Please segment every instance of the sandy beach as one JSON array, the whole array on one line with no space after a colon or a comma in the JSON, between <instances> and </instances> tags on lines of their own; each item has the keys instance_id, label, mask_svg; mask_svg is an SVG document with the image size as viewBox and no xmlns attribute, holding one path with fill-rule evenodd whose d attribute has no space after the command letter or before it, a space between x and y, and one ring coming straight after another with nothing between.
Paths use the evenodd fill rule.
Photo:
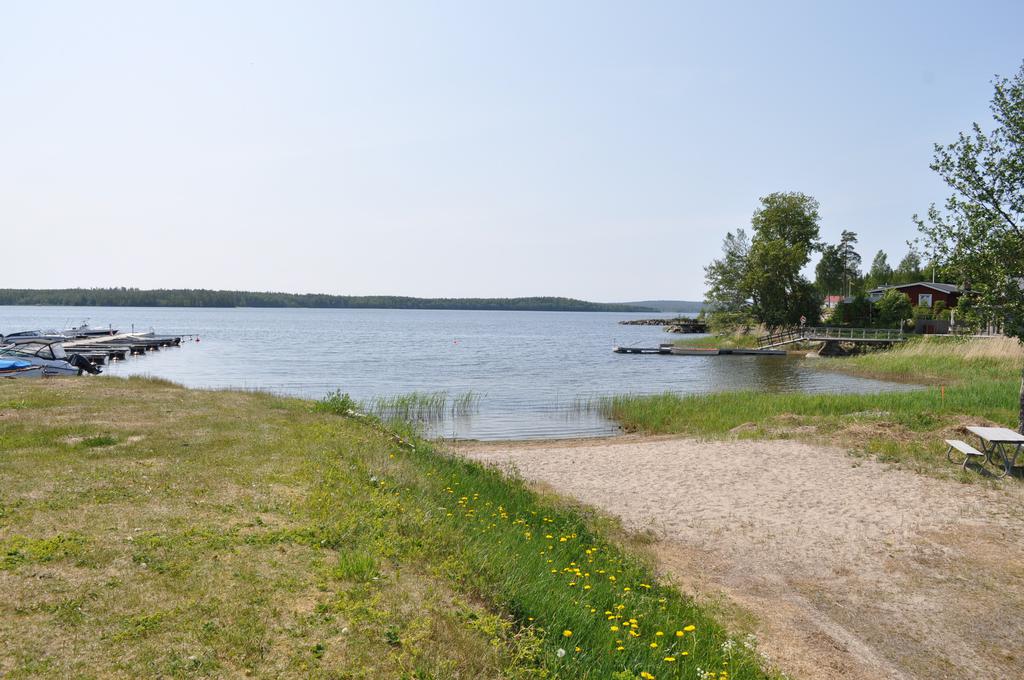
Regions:
<instances>
[{"instance_id":1,"label":"sandy beach","mask_svg":"<svg viewBox=\"0 0 1024 680\"><path fill-rule=\"evenodd\" d=\"M768 662L795 678L903 678L1024 677L1024 488L1017 482L990 489L987 483L967 484L938 480L852 456L840 448L779 440L696 441L691 439L622 437L600 440L528 443L467 443L455 445L456 451L482 462L517 471L525 478L620 517L628 529L651 532L659 539L653 548L661 570L684 590L717 607L736 628L751 630Z\"/></svg>"}]
</instances>

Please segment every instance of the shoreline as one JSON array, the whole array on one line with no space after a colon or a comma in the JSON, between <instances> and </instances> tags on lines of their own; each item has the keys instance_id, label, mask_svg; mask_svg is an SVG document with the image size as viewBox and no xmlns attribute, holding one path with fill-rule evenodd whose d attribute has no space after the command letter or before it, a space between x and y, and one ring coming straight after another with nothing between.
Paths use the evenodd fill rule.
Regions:
<instances>
[{"instance_id":1,"label":"shoreline","mask_svg":"<svg viewBox=\"0 0 1024 680\"><path fill-rule=\"evenodd\" d=\"M1001 657L998 648L1012 648L1015 632L1000 632L982 644L969 634L979 616L991 621L1024 611L1024 587L1010 573L993 573L987 565L1024 563L1024 490L1018 485L992 489L931 478L876 461L853 458L844 449L799 441L735 439L712 441L677 436L626 436L586 442L477 444L450 447L454 453L481 462L621 519L628 530L651 536L658 568L705 604L717 604L729 625L756 635L762 653L798 678L927 678L948 675L950 663L960 676L990 674L997 668L1006 678L1024 671L1024 660ZM974 583L934 575L963 573L965 569L986 572L989 582L979 591ZM992 507L1008 508L1010 523L991 512Z\"/></svg>"}]
</instances>

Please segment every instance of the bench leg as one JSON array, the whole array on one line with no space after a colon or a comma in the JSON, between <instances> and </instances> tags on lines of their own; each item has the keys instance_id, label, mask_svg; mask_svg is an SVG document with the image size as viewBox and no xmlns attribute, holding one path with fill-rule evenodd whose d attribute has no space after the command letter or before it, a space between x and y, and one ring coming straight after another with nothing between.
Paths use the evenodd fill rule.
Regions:
<instances>
[{"instance_id":1,"label":"bench leg","mask_svg":"<svg viewBox=\"0 0 1024 680\"><path fill-rule=\"evenodd\" d=\"M946 453L947 459L952 463L960 465L965 472L966 470L966 466L971 457L971 456L964 455L963 462L959 463L955 460L953 454L954 448L950 445Z\"/></svg>"}]
</instances>

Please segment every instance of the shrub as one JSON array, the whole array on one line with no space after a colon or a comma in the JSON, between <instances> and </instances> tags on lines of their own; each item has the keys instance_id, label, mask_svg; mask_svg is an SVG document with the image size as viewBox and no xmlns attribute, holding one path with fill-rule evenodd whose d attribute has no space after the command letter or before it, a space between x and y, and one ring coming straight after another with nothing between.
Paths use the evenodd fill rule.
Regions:
<instances>
[{"instance_id":1,"label":"shrub","mask_svg":"<svg viewBox=\"0 0 1024 680\"><path fill-rule=\"evenodd\" d=\"M889 289L875 304L879 322L886 326L895 326L912 317L914 312L909 298L903 293L895 289Z\"/></svg>"},{"instance_id":2,"label":"shrub","mask_svg":"<svg viewBox=\"0 0 1024 680\"><path fill-rule=\"evenodd\" d=\"M323 397L315 403L313 409L316 412L331 413L339 415L353 415L358 411L359 403L352 399L348 393L342 393L339 389Z\"/></svg>"}]
</instances>

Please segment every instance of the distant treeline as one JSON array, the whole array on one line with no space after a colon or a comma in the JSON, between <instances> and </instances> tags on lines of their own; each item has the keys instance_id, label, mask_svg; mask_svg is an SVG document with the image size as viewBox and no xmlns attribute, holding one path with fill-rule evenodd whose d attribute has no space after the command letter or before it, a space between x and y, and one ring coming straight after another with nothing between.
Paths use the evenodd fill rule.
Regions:
<instances>
[{"instance_id":1,"label":"distant treeline","mask_svg":"<svg viewBox=\"0 0 1024 680\"><path fill-rule=\"evenodd\" d=\"M395 296L345 296L321 294L302 294L194 289L165 289L143 290L132 288L91 288L87 289L0 289L0 305L104 306L125 307L199 307L222 308L245 307L268 308L374 308L397 309L470 310L638 312L654 312L652 308L632 304L598 303L560 297L489 298L422 298Z\"/></svg>"}]
</instances>

